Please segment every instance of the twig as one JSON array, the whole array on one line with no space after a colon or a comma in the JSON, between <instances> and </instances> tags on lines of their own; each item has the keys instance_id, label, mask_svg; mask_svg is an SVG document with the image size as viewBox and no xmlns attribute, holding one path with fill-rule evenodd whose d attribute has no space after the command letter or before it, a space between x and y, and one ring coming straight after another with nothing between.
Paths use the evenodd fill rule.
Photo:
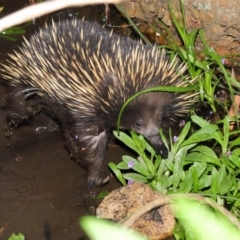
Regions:
<instances>
[{"instance_id":1,"label":"twig","mask_svg":"<svg viewBox=\"0 0 240 240\"><path fill-rule=\"evenodd\" d=\"M131 215L124 219L124 220L119 223L124 226L129 227L134 224L135 221L144 214L150 211L155 208L165 205L170 203L170 198L166 196L161 196L161 198L156 199L149 203L148 203L141 208L137 211L135 212Z\"/></svg>"},{"instance_id":2,"label":"twig","mask_svg":"<svg viewBox=\"0 0 240 240\"><path fill-rule=\"evenodd\" d=\"M76 6L80 6L96 4L105 3L118 3L122 0L50 0L52 1L47 1L32 5L15 12L5 17L0 20L0 32L6 29L30 20L36 18L54 11L56 11L64 8Z\"/></svg>"}]
</instances>

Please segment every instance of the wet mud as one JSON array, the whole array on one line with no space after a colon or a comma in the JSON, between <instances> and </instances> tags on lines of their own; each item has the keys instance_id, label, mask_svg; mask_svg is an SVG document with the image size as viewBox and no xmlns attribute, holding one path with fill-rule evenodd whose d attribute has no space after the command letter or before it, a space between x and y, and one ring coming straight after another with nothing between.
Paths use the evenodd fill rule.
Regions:
<instances>
[{"instance_id":1,"label":"wet mud","mask_svg":"<svg viewBox=\"0 0 240 240\"><path fill-rule=\"evenodd\" d=\"M11 234L20 232L24 234L27 239L41 240L47 239L50 230L51 239L67 239L75 240L86 239L78 224L80 217L95 212L92 209L98 205L100 200L94 200L94 196L105 190L109 191L121 185L112 177L107 185L101 188L87 189L86 178L86 171L79 166L70 156L65 144L63 136L60 127L52 120L43 115L39 115L29 124L13 129L11 137L5 137L7 123L4 115L4 111L2 108L0 111L0 239L7 239ZM110 141L108 149L108 159L112 161L120 161L124 150L113 141ZM0 89L0 96L4 96L5 90L2 86Z\"/></svg>"}]
</instances>

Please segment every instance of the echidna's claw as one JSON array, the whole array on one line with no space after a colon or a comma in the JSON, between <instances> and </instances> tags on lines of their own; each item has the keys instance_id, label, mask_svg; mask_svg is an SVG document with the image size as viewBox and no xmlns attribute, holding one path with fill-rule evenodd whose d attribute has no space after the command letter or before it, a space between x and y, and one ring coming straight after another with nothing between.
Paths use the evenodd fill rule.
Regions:
<instances>
[{"instance_id":1,"label":"echidna's claw","mask_svg":"<svg viewBox=\"0 0 240 240\"><path fill-rule=\"evenodd\" d=\"M34 95L36 95L36 94L40 96L42 96L44 92L41 88L37 88L31 87L30 89L29 87L24 89L20 92L24 94L26 100Z\"/></svg>"},{"instance_id":2,"label":"echidna's claw","mask_svg":"<svg viewBox=\"0 0 240 240\"><path fill-rule=\"evenodd\" d=\"M40 111L41 107L39 103L39 97L41 97L44 93L42 89L38 88L29 87L25 87L14 91L8 94L4 100L4 105L2 106L6 109L5 114L9 122L14 125L18 125L29 120L31 117L35 115Z\"/></svg>"}]
</instances>

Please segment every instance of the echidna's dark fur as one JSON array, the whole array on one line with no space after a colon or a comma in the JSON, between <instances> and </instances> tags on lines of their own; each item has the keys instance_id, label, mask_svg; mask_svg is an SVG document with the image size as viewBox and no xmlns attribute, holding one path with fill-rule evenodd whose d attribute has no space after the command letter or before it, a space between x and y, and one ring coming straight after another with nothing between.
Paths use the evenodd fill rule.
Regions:
<instances>
[{"instance_id":1,"label":"echidna's dark fur","mask_svg":"<svg viewBox=\"0 0 240 240\"><path fill-rule=\"evenodd\" d=\"M19 96L19 103L28 102L28 97L34 95L33 99L37 106L32 105L29 109L33 109L31 113L37 112L36 108L40 106L46 109L59 119L62 126L68 147L75 159L88 169L88 181L90 185L94 184L98 185L104 183L107 179L106 148L109 134L116 125L118 114L123 103L132 95L144 89L155 86L164 85L185 86L192 82L183 77L187 67L179 64L176 58L170 63L164 52L154 47L147 46L140 42L119 36L101 27L97 24L84 21L74 20L55 23L51 26L47 26L31 37L29 41L25 41L19 52L10 55L11 59L7 65L2 66L3 77L13 86L17 89L11 96ZM154 92L140 96L128 106L123 115L121 125L122 129L132 129L142 134L152 143L159 152L162 148L162 142L158 135L159 127L168 127L170 122L177 116L181 116L188 112L193 102L191 93L181 94ZM17 122L29 117L29 113L18 112L15 107L15 111L8 114Z\"/></svg>"}]
</instances>

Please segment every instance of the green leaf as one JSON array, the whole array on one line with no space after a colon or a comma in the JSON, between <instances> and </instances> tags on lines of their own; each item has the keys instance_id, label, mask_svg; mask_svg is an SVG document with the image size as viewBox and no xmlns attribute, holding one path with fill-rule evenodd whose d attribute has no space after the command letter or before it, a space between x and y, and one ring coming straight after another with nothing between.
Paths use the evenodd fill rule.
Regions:
<instances>
[{"instance_id":1,"label":"green leaf","mask_svg":"<svg viewBox=\"0 0 240 240\"><path fill-rule=\"evenodd\" d=\"M134 142L136 147L137 147L141 154L142 153L145 151L145 141L143 136L141 135L139 135L133 131L130 131L131 136Z\"/></svg>"},{"instance_id":2,"label":"green leaf","mask_svg":"<svg viewBox=\"0 0 240 240\"><path fill-rule=\"evenodd\" d=\"M231 161L229 158L229 156L223 155L221 155L220 158L221 163L224 165L225 165L229 172L230 170L231 172L231 168L232 170L236 167L235 166Z\"/></svg>"},{"instance_id":3,"label":"green leaf","mask_svg":"<svg viewBox=\"0 0 240 240\"><path fill-rule=\"evenodd\" d=\"M202 118L196 115L192 115L191 117L192 121L201 127L202 127L202 128L210 125L210 123Z\"/></svg>"},{"instance_id":4,"label":"green leaf","mask_svg":"<svg viewBox=\"0 0 240 240\"><path fill-rule=\"evenodd\" d=\"M176 143L174 144L172 152L173 150L174 152L178 150L180 145L182 144L189 132L191 125L191 123L189 122L187 122L181 132Z\"/></svg>"},{"instance_id":5,"label":"green leaf","mask_svg":"<svg viewBox=\"0 0 240 240\"><path fill-rule=\"evenodd\" d=\"M227 176L226 169L225 165L221 165L219 170L218 171L218 180L219 184L224 178L225 180Z\"/></svg>"},{"instance_id":6,"label":"green leaf","mask_svg":"<svg viewBox=\"0 0 240 240\"><path fill-rule=\"evenodd\" d=\"M240 233L238 229L225 217L218 213L217 213L208 207L196 201L181 198L174 200L174 205L176 205L175 209L176 209L175 213L185 229L191 229L191 231L194 236L193 240L236 240L240 239Z\"/></svg>"},{"instance_id":7,"label":"green leaf","mask_svg":"<svg viewBox=\"0 0 240 240\"><path fill-rule=\"evenodd\" d=\"M224 195L228 193L231 189L233 185L234 179L233 181L234 176L231 176L231 178L222 179L222 180L219 185L220 185L219 189L220 191L220 195Z\"/></svg>"},{"instance_id":8,"label":"green leaf","mask_svg":"<svg viewBox=\"0 0 240 240\"><path fill-rule=\"evenodd\" d=\"M143 136L141 135L136 134L134 131L130 131L132 138L134 141L134 143L138 150L139 155L142 157L144 162L145 162L147 169L150 173L155 175L155 169L154 165L151 160L149 160L145 153L146 142Z\"/></svg>"},{"instance_id":9,"label":"green leaf","mask_svg":"<svg viewBox=\"0 0 240 240\"><path fill-rule=\"evenodd\" d=\"M160 163L159 167L157 171L157 178L160 179L163 174L167 169L165 162L166 164L166 160L162 160Z\"/></svg>"},{"instance_id":10,"label":"green leaf","mask_svg":"<svg viewBox=\"0 0 240 240\"><path fill-rule=\"evenodd\" d=\"M109 191L105 190L103 191L102 191L96 196L92 198L94 199L102 199L106 197L109 193Z\"/></svg>"},{"instance_id":11,"label":"green leaf","mask_svg":"<svg viewBox=\"0 0 240 240\"><path fill-rule=\"evenodd\" d=\"M108 164L108 165L112 171L113 171L117 178L124 187L126 184L125 178L124 180L122 173L121 172L117 167L115 163L111 162L109 163Z\"/></svg>"},{"instance_id":12,"label":"green leaf","mask_svg":"<svg viewBox=\"0 0 240 240\"><path fill-rule=\"evenodd\" d=\"M12 27L3 31L2 33L1 31L1 34L6 35L15 35L24 34L27 32L21 27L15 26L13 27Z\"/></svg>"},{"instance_id":13,"label":"green leaf","mask_svg":"<svg viewBox=\"0 0 240 240\"><path fill-rule=\"evenodd\" d=\"M124 15L122 16L125 16L129 23L129 25L133 27L134 29L138 34L141 38L146 44L151 46L152 45L151 43L145 35L143 34L142 33L139 29L135 23L127 13L124 8L121 4L115 4L115 5L119 11Z\"/></svg>"},{"instance_id":14,"label":"green leaf","mask_svg":"<svg viewBox=\"0 0 240 240\"><path fill-rule=\"evenodd\" d=\"M21 233L19 233L17 235L13 233L8 239L9 240L25 240L24 234L23 236Z\"/></svg>"},{"instance_id":15,"label":"green leaf","mask_svg":"<svg viewBox=\"0 0 240 240\"><path fill-rule=\"evenodd\" d=\"M218 158L216 154L212 149L208 147L203 145L198 145L200 146L197 146L190 151L194 152L196 151L200 152L205 155L216 159L217 161L218 159Z\"/></svg>"},{"instance_id":16,"label":"green leaf","mask_svg":"<svg viewBox=\"0 0 240 240\"><path fill-rule=\"evenodd\" d=\"M219 170L218 173L219 190L221 195L225 195L231 188L233 184L233 180L234 176L229 177L227 174L225 165L222 165Z\"/></svg>"},{"instance_id":17,"label":"green leaf","mask_svg":"<svg viewBox=\"0 0 240 240\"><path fill-rule=\"evenodd\" d=\"M192 163L195 162L200 162L213 163L214 165L221 166L221 164L218 159L213 158L209 156L204 155L203 153L196 152L192 152L187 155L185 161L186 159L186 163L188 161Z\"/></svg>"},{"instance_id":18,"label":"green leaf","mask_svg":"<svg viewBox=\"0 0 240 240\"><path fill-rule=\"evenodd\" d=\"M121 162L117 164L117 168L123 170L128 170L129 168L127 164L128 163L122 162Z\"/></svg>"},{"instance_id":19,"label":"green leaf","mask_svg":"<svg viewBox=\"0 0 240 240\"><path fill-rule=\"evenodd\" d=\"M218 130L218 126L216 125L209 125L202 128L189 137L187 140L182 143L180 147L182 147L191 144L200 142L207 141L213 138L214 137L213 134L215 132Z\"/></svg>"},{"instance_id":20,"label":"green leaf","mask_svg":"<svg viewBox=\"0 0 240 240\"><path fill-rule=\"evenodd\" d=\"M126 156L126 155L122 157L123 161L128 165L128 163L132 161L134 164L132 168L132 169L141 174L147 177L149 174L150 176L150 174L147 169L146 166L147 165L143 165L138 162L138 161L133 158L129 156Z\"/></svg>"},{"instance_id":21,"label":"green leaf","mask_svg":"<svg viewBox=\"0 0 240 240\"><path fill-rule=\"evenodd\" d=\"M21 39L15 36L20 35L22 35L26 33L26 32L23 27L13 26L15 27L12 27L1 32L0 33L0 37L5 38L12 41L18 41Z\"/></svg>"},{"instance_id":22,"label":"green leaf","mask_svg":"<svg viewBox=\"0 0 240 240\"><path fill-rule=\"evenodd\" d=\"M202 190L209 187L211 185L212 177L210 174L209 176L207 172L206 172L200 177L199 182L199 189Z\"/></svg>"},{"instance_id":23,"label":"green leaf","mask_svg":"<svg viewBox=\"0 0 240 240\"><path fill-rule=\"evenodd\" d=\"M224 139L222 132L218 130L219 131L216 131L213 135L215 140L221 145L222 149L222 151L224 146L223 143L223 137Z\"/></svg>"},{"instance_id":24,"label":"green leaf","mask_svg":"<svg viewBox=\"0 0 240 240\"><path fill-rule=\"evenodd\" d=\"M168 142L164 134L162 129L160 129L159 132L161 138L164 144L168 151L169 151L169 147Z\"/></svg>"},{"instance_id":25,"label":"green leaf","mask_svg":"<svg viewBox=\"0 0 240 240\"><path fill-rule=\"evenodd\" d=\"M179 22L179 18L178 20L173 12L172 7L170 3L170 1L168 1L168 6L169 12L170 14L175 27L176 27L177 31L181 38L185 46L188 45L186 41L187 41L187 35L185 31L185 28L182 27Z\"/></svg>"},{"instance_id":26,"label":"green leaf","mask_svg":"<svg viewBox=\"0 0 240 240\"><path fill-rule=\"evenodd\" d=\"M237 146L239 146L240 144L240 137L238 137L238 138L230 142L229 147L230 145L230 148Z\"/></svg>"},{"instance_id":27,"label":"green leaf","mask_svg":"<svg viewBox=\"0 0 240 240\"><path fill-rule=\"evenodd\" d=\"M119 135L118 133L115 129L113 132L113 133L115 137L121 141L130 148L140 155L140 152L136 146L132 138L125 133L123 132L119 132Z\"/></svg>"},{"instance_id":28,"label":"green leaf","mask_svg":"<svg viewBox=\"0 0 240 240\"><path fill-rule=\"evenodd\" d=\"M185 159L187 151L183 148L181 148L177 153L175 157L174 167L173 174L173 191L176 192L177 190L178 185L179 187L180 180L184 174L183 167L183 160Z\"/></svg>"},{"instance_id":29,"label":"green leaf","mask_svg":"<svg viewBox=\"0 0 240 240\"><path fill-rule=\"evenodd\" d=\"M206 170L208 165L206 164L208 163L202 162L201 163L195 162L193 166L196 170L198 174L198 178L199 178L203 175Z\"/></svg>"},{"instance_id":30,"label":"green leaf","mask_svg":"<svg viewBox=\"0 0 240 240\"><path fill-rule=\"evenodd\" d=\"M157 155L155 150L146 140L145 143L145 147L147 151L151 154L151 158L155 155Z\"/></svg>"},{"instance_id":31,"label":"green leaf","mask_svg":"<svg viewBox=\"0 0 240 240\"><path fill-rule=\"evenodd\" d=\"M82 217L79 223L83 229L87 234L91 240L105 240L109 239L120 240L147 240L147 239L136 233L128 229L115 224L109 221L102 219L97 219L96 217L90 216L84 216L86 217Z\"/></svg>"},{"instance_id":32,"label":"green leaf","mask_svg":"<svg viewBox=\"0 0 240 240\"><path fill-rule=\"evenodd\" d=\"M127 173L123 175L124 178L128 180L131 180L135 182L139 182L146 183L148 182L146 177L143 176L139 174L133 173Z\"/></svg>"},{"instance_id":33,"label":"green leaf","mask_svg":"<svg viewBox=\"0 0 240 240\"><path fill-rule=\"evenodd\" d=\"M179 187L179 192L188 193L190 192L193 187L193 180L191 171L186 171L185 174L185 176L179 186L180 188Z\"/></svg>"},{"instance_id":34,"label":"green leaf","mask_svg":"<svg viewBox=\"0 0 240 240\"><path fill-rule=\"evenodd\" d=\"M157 179L156 184L156 191L160 192L161 194L165 194L167 193L168 181L168 177L164 175L163 175Z\"/></svg>"},{"instance_id":35,"label":"green leaf","mask_svg":"<svg viewBox=\"0 0 240 240\"><path fill-rule=\"evenodd\" d=\"M229 137L229 118L227 115L224 119L223 132L224 132L223 136L223 140L222 149L223 153L225 154L227 150Z\"/></svg>"},{"instance_id":36,"label":"green leaf","mask_svg":"<svg viewBox=\"0 0 240 240\"><path fill-rule=\"evenodd\" d=\"M168 162L166 159L165 164L167 168L168 169L172 172L174 172L174 166L173 162L169 161Z\"/></svg>"},{"instance_id":37,"label":"green leaf","mask_svg":"<svg viewBox=\"0 0 240 240\"><path fill-rule=\"evenodd\" d=\"M138 156L137 159L139 163L147 167L146 163L143 158L142 156Z\"/></svg>"},{"instance_id":38,"label":"green leaf","mask_svg":"<svg viewBox=\"0 0 240 240\"><path fill-rule=\"evenodd\" d=\"M211 188L212 194L216 195L219 194L219 189L218 185L219 187L218 177L218 173L216 169L214 168L212 168L212 177Z\"/></svg>"},{"instance_id":39,"label":"green leaf","mask_svg":"<svg viewBox=\"0 0 240 240\"><path fill-rule=\"evenodd\" d=\"M240 156L240 148L236 148L238 149L234 149L232 152L232 155L239 156Z\"/></svg>"},{"instance_id":40,"label":"green leaf","mask_svg":"<svg viewBox=\"0 0 240 240\"><path fill-rule=\"evenodd\" d=\"M154 161L154 166L155 172L157 172L161 163L162 159L161 156L156 156L155 163Z\"/></svg>"},{"instance_id":41,"label":"green leaf","mask_svg":"<svg viewBox=\"0 0 240 240\"><path fill-rule=\"evenodd\" d=\"M195 166L193 166L190 168L191 174L192 172L193 184L193 192L197 192L199 189L199 182L197 168L196 170Z\"/></svg>"},{"instance_id":42,"label":"green leaf","mask_svg":"<svg viewBox=\"0 0 240 240\"><path fill-rule=\"evenodd\" d=\"M240 151L240 149L237 149L233 151L231 156L229 156L229 158L231 161L232 162L239 168L240 168L240 159L239 154L236 154L235 156L235 151Z\"/></svg>"}]
</instances>

